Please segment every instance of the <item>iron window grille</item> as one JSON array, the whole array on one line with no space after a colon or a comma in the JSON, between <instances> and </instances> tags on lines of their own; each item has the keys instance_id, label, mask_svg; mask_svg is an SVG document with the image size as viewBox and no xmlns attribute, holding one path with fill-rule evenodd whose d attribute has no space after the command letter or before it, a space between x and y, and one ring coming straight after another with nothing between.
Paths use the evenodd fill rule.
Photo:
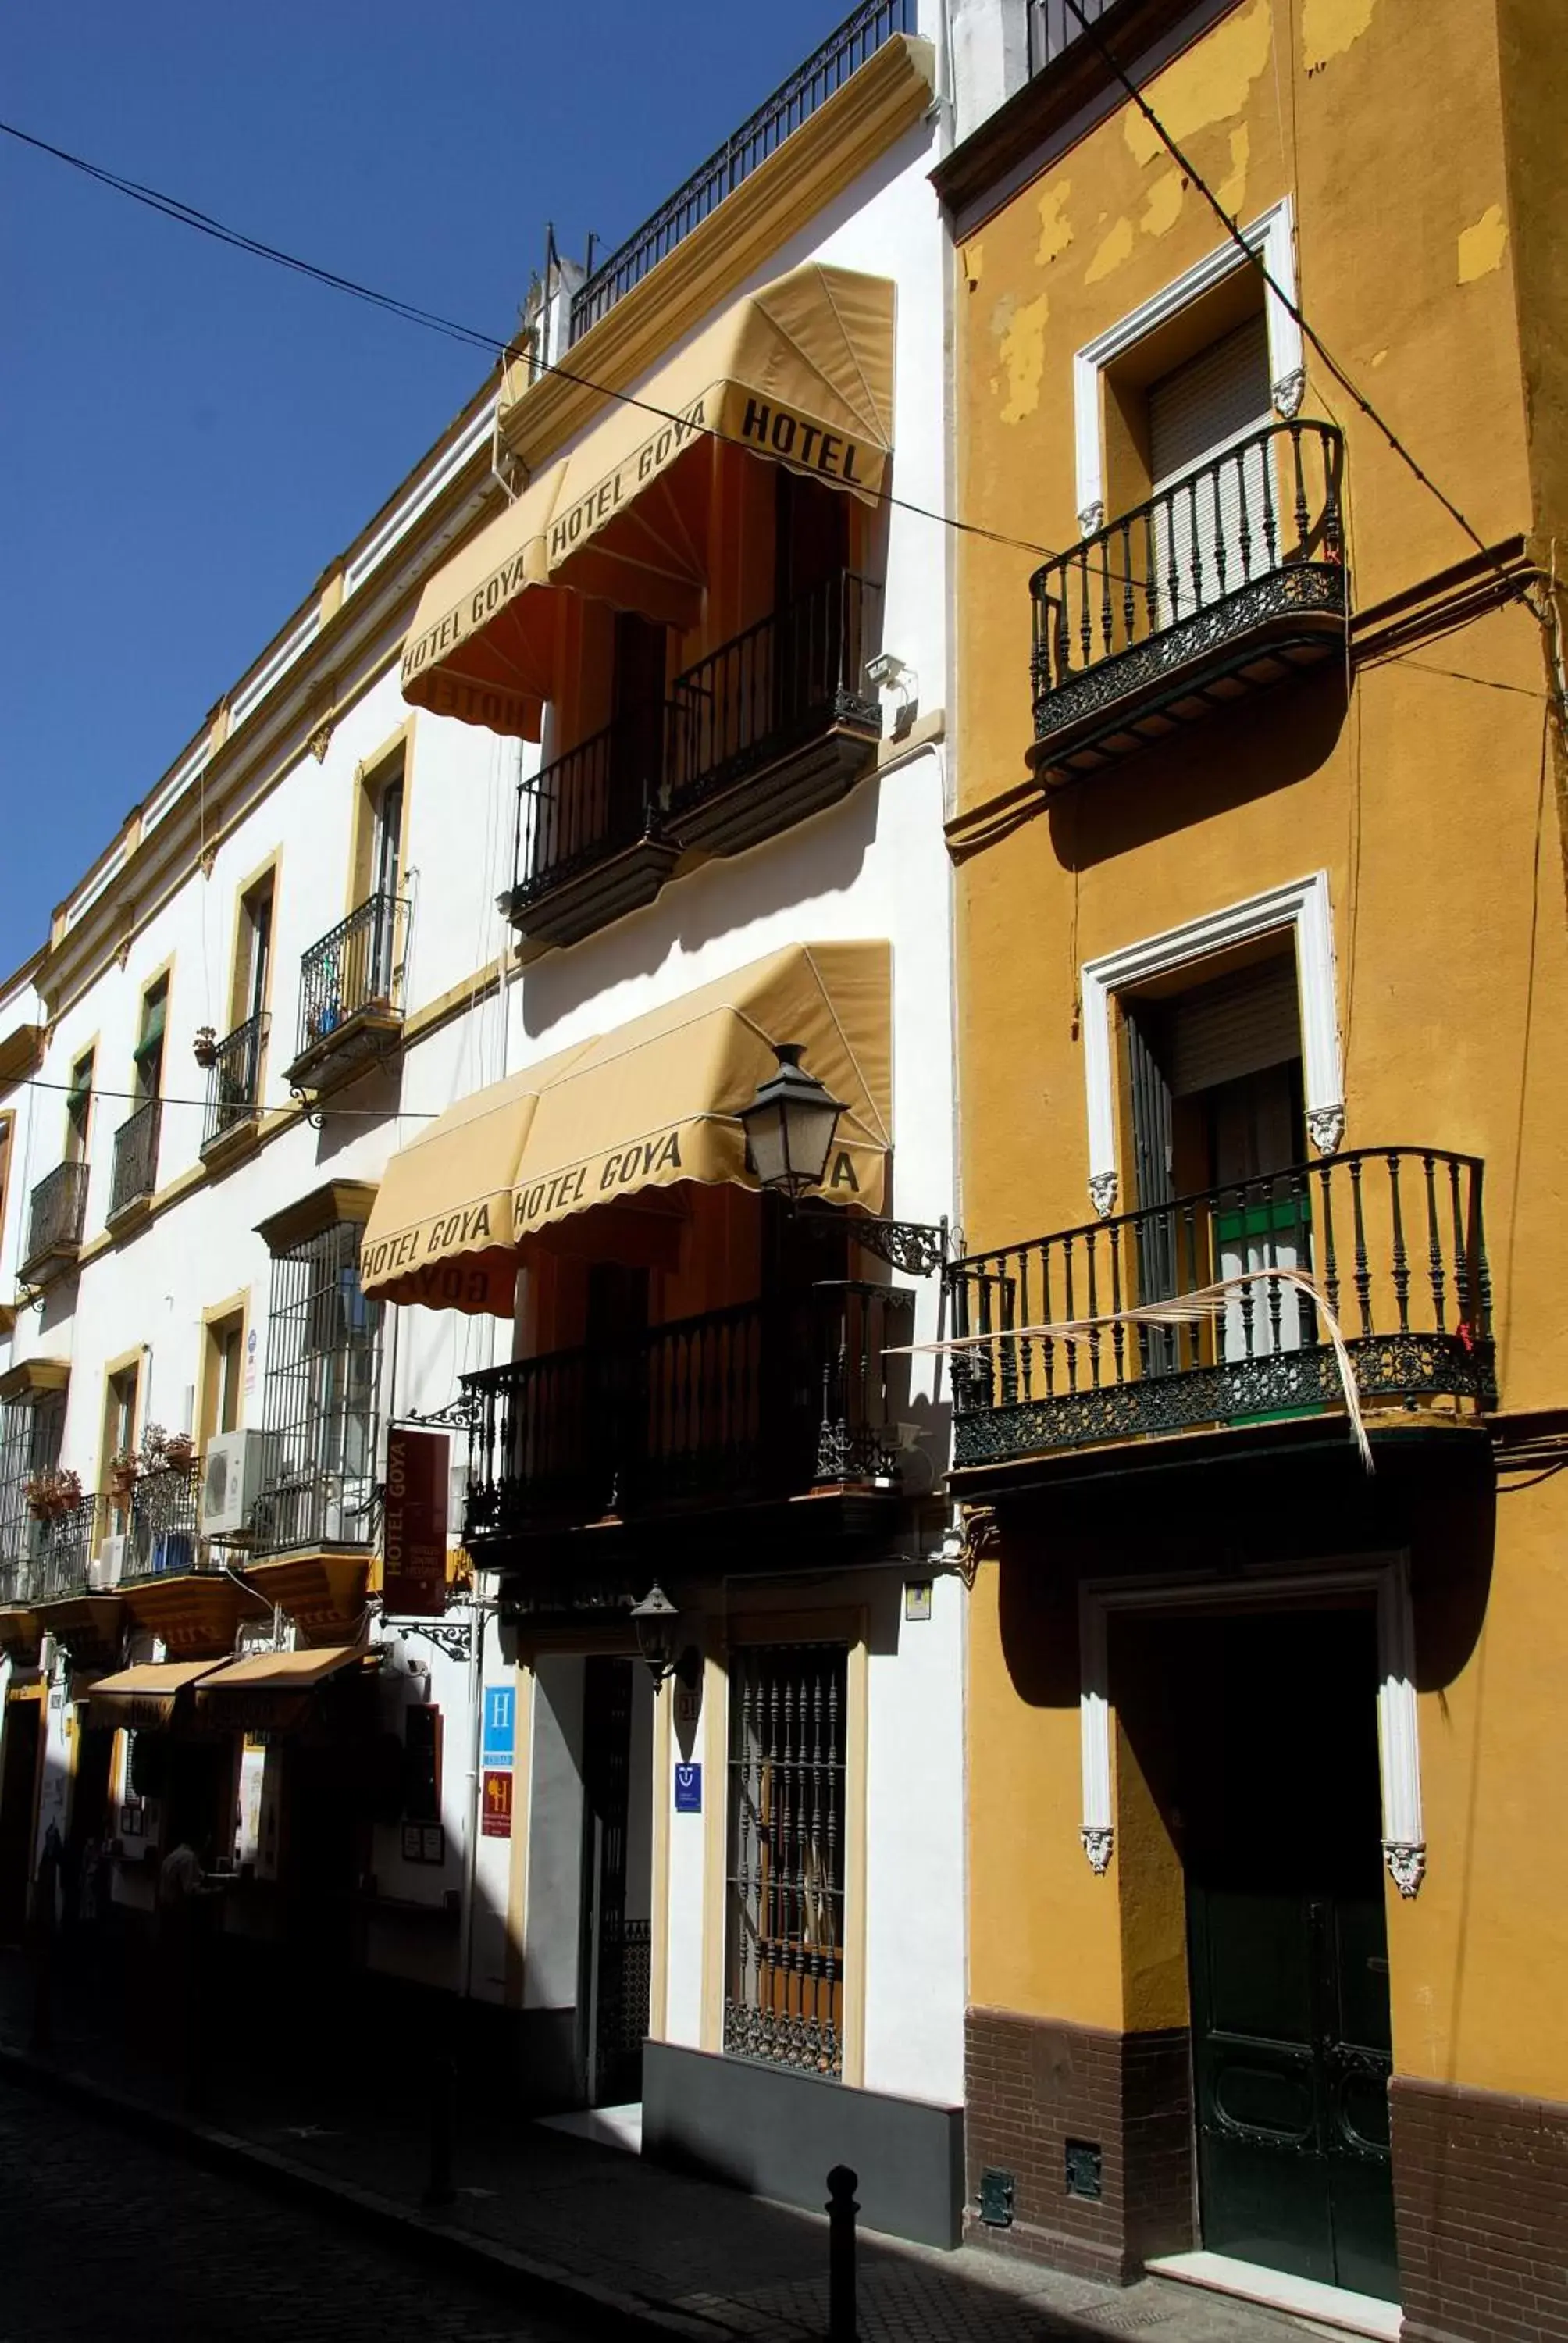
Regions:
<instances>
[{"instance_id":1,"label":"iron window grille","mask_svg":"<svg viewBox=\"0 0 1568 2343\"><path fill-rule=\"evenodd\" d=\"M376 1485L377 1402L382 1316L380 1305L364 1297L358 1280L359 1224L339 1222L274 1257L263 1414L264 1471L252 1523L255 1550L265 1553L319 1544L365 1544L372 1535Z\"/></svg>"},{"instance_id":2,"label":"iron window grille","mask_svg":"<svg viewBox=\"0 0 1568 2343\"><path fill-rule=\"evenodd\" d=\"M109 1212L111 1216L152 1195L156 1188L162 1100L155 1095L136 1110L115 1133Z\"/></svg>"},{"instance_id":3,"label":"iron window grille","mask_svg":"<svg viewBox=\"0 0 1568 2343\"><path fill-rule=\"evenodd\" d=\"M0 1602L24 1599L29 1575L45 1543L45 1524L34 1518L26 1501L26 1485L32 1475L56 1470L61 1453L65 1411L63 1396L52 1393L9 1402L0 1413Z\"/></svg>"},{"instance_id":4,"label":"iron window grille","mask_svg":"<svg viewBox=\"0 0 1568 2343\"><path fill-rule=\"evenodd\" d=\"M1028 70L1031 76L1044 70L1083 36L1083 28L1070 0L1028 0ZM1113 0L1077 0L1078 7L1091 25L1106 14Z\"/></svg>"},{"instance_id":5,"label":"iron window grille","mask_svg":"<svg viewBox=\"0 0 1568 2343\"><path fill-rule=\"evenodd\" d=\"M844 1750L848 1654L841 1644L814 1644L741 1649L731 1659L729 1809L728 1967L723 2042L728 2054L837 2079L842 2073L845 1794Z\"/></svg>"},{"instance_id":6,"label":"iron window grille","mask_svg":"<svg viewBox=\"0 0 1568 2343\"><path fill-rule=\"evenodd\" d=\"M55 1252L73 1252L82 1241L89 1173L85 1160L65 1161L35 1185L31 1193L27 1249L23 1272Z\"/></svg>"},{"instance_id":7,"label":"iron window grille","mask_svg":"<svg viewBox=\"0 0 1568 2343\"><path fill-rule=\"evenodd\" d=\"M202 1147L205 1151L239 1126L254 1124L258 1116L263 1059L270 1022L266 1011L252 1016L217 1044L210 1071Z\"/></svg>"}]
</instances>

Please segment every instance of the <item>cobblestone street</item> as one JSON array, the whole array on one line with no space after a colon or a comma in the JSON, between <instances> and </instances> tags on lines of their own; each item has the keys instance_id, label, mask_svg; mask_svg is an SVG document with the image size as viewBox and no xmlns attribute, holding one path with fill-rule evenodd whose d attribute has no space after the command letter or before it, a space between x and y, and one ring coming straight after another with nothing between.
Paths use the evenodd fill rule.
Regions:
<instances>
[{"instance_id":1,"label":"cobblestone street","mask_svg":"<svg viewBox=\"0 0 1568 2343\"><path fill-rule=\"evenodd\" d=\"M0 2166L6 2173L5 2276L0 2280L0 2335L9 2343L156 2343L222 2337L225 2343L333 2343L397 2332L417 2334L430 2343L564 2343L570 2330L550 2319L511 2313L502 2296L351 2234L321 2216L199 2167L32 2091L0 2085Z\"/></svg>"}]
</instances>

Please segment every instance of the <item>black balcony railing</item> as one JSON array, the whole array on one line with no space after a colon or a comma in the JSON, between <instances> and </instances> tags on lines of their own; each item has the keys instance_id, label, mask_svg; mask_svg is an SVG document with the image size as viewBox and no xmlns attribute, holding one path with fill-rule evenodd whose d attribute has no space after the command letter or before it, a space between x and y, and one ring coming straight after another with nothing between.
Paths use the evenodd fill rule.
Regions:
<instances>
[{"instance_id":1,"label":"black balcony railing","mask_svg":"<svg viewBox=\"0 0 1568 2343\"><path fill-rule=\"evenodd\" d=\"M916 0L865 0L765 102L630 237L589 274L571 298L570 337L575 343L696 227L893 35L914 30Z\"/></svg>"},{"instance_id":2,"label":"black balcony railing","mask_svg":"<svg viewBox=\"0 0 1568 2343\"><path fill-rule=\"evenodd\" d=\"M75 1505L53 1514L37 1525L35 1551L26 1574L26 1600L35 1603L69 1596L85 1591L88 1587L90 1566L103 1533L114 1527L116 1516L106 1499L87 1493Z\"/></svg>"},{"instance_id":3,"label":"black balcony railing","mask_svg":"<svg viewBox=\"0 0 1568 2343\"><path fill-rule=\"evenodd\" d=\"M1319 1300L1343 1333L1362 1402L1494 1405L1495 1369L1478 1160L1433 1150L1402 1148L1350 1152L957 1262L947 1273L955 1335L985 1338L954 1353L955 1463L963 1468L1091 1443L1329 1407L1344 1399L1340 1370ZM1139 1323L1125 1312L1224 1287L1186 1323Z\"/></svg>"},{"instance_id":4,"label":"black balcony railing","mask_svg":"<svg viewBox=\"0 0 1568 2343\"><path fill-rule=\"evenodd\" d=\"M625 1346L573 1349L513 1363L462 1379L473 1408L467 1535L480 1540L570 1519L585 1521L681 1501L743 1501L843 1482L890 1488L896 1485L895 1363L884 1356L911 1298L909 1290L844 1283L814 1287L803 1301L776 1304L752 1301L659 1327Z\"/></svg>"},{"instance_id":5,"label":"black balcony railing","mask_svg":"<svg viewBox=\"0 0 1568 2343\"><path fill-rule=\"evenodd\" d=\"M394 1017L401 1016L407 917L407 902L388 892L375 893L302 956L298 1037L298 1055L314 1051L366 1011L380 1010Z\"/></svg>"},{"instance_id":6,"label":"black balcony railing","mask_svg":"<svg viewBox=\"0 0 1568 2343\"><path fill-rule=\"evenodd\" d=\"M153 1194L156 1185L162 1100L155 1097L137 1108L115 1133L109 1210L111 1217Z\"/></svg>"},{"instance_id":7,"label":"black balcony railing","mask_svg":"<svg viewBox=\"0 0 1568 2343\"><path fill-rule=\"evenodd\" d=\"M122 1580L185 1572L207 1567L207 1549L198 1532L199 1468L194 1464L187 1468L172 1466L146 1473L136 1483L131 1496L120 1574Z\"/></svg>"},{"instance_id":8,"label":"black balcony railing","mask_svg":"<svg viewBox=\"0 0 1568 2343\"><path fill-rule=\"evenodd\" d=\"M1196 663L1221 673L1248 662L1260 633L1288 637L1306 620L1321 627L1342 619L1348 606L1342 523L1342 439L1332 425L1300 420L1267 427L1041 567L1030 580L1034 616L1032 672L1036 741L1050 743L1178 677L1184 688Z\"/></svg>"},{"instance_id":9,"label":"black balcony railing","mask_svg":"<svg viewBox=\"0 0 1568 2343\"><path fill-rule=\"evenodd\" d=\"M1028 0L1028 71L1032 77L1053 62L1084 35L1072 0ZM1113 5L1113 0L1076 0L1077 8L1091 25Z\"/></svg>"},{"instance_id":10,"label":"black balcony railing","mask_svg":"<svg viewBox=\"0 0 1568 2343\"><path fill-rule=\"evenodd\" d=\"M32 1189L25 1274L54 1255L74 1256L82 1241L88 1184L88 1166L85 1161L64 1161Z\"/></svg>"},{"instance_id":11,"label":"black balcony railing","mask_svg":"<svg viewBox=\"0 0 1568 2343\"><path fill-rule=\"evenodd\" d=\"M508 905L512 917L592 867L627 850L658 825L663 790L664 718L656 707L634 711L549 763L518 787L514 848L514 888Z\"/></svg>"},{"instance_id":12,"label":"black balcony railing","mask_svg":"<svg viewBox=\"0 0 1568 2343\"><path fill-rule=\"evenodd\" d=\"M265 1011L253 1016L218 1043L209 1075L202 1147L204 1153L237 1130L254 1124L259 1113L261 1075L269 1020Z\"/></svg>"},{"instance_id":13,"label":"black balcony railing","mask_svg":"<svg viewBox=\"0 0 1568 2343\"><path fill-rule=\"evenodd\" d=\"M874 641L882 589L867 578L838 571L682 673L671 689L669 799L671 821L678 831L680 812L710 798L840 722L879 729L879 704L864 681L864 666Z\"/></svg>"}]
</instances>

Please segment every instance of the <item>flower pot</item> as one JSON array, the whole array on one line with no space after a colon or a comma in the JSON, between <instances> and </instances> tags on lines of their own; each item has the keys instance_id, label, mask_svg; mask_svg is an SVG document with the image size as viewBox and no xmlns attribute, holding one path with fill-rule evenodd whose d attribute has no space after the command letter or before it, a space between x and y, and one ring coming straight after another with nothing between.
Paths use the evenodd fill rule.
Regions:
<instances>
[{"instance_id":1,"label":"flower pot","mask_svg":"<svg viewBox=\"0 0 1568 2343\"><path fill-rule=\"evenodd\" d=\"M187 1470L194 1460L194 1441L189 1434L176 1433L167 1436L163 1452L167 1465L173 1470Z\"/></svg>"},{"instance_id":2,"label":"flower pot","mask_svg":"<svg viewBox=\"0 0 1568 2343\"><path fill-rule=\"evenodd\" d=\"M218 1053L216 1028L205 1027L197 1031L194 1045L195 1061L201 1069L209 1070L216 1063Z\"/></svg>"}]
</instances>

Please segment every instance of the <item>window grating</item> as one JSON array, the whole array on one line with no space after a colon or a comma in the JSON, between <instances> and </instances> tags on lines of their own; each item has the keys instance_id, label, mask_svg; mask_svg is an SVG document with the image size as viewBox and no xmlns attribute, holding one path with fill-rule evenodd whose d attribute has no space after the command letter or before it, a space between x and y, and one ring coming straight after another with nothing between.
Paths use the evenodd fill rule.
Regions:
<instances>
[{"instance_id":1,"label":"window grating","mask_svg":"<svg viewBox=\"0 0 1568 2343\"><path fill-rule=\"evenodd\" d=\"M29 1512L25 1493L29 1476L56 1469L60 1458L65 1413L63 1396L53 1393L10 1402L0 1410L0 1601L24 1598L27 1568L43 1547L41 1529Z\"/></svg>"},{"instance_id":2,"label":"window grating","mask_svg":"<svg viewBox=\"0 0 1568 2343\"><path fill-rule=\"evenodd\" d=\"M253 1518L256 1549L261 1553L321 1543L367 1544L371 1540L375 1495L376 1404L381 1322L381 1305L365 1299L357 1276L360 1226L340 1222L274 1257L263 1420L264 1474Z\"/></svg>"},{"instance_id":3,"label":"window grating","mask_svg":"<svg viewBox=\"0 0 1568 2343\"><path fill-rule=\"evenodd\" d=\"M848 1654L843 1645L800 1644L740 1650L733 1655L730 1678L729 1943L723 2046L727 2053L837 2078L842 2066L844 1795L844 1732Z\"/></svg>"}]
</instances>

